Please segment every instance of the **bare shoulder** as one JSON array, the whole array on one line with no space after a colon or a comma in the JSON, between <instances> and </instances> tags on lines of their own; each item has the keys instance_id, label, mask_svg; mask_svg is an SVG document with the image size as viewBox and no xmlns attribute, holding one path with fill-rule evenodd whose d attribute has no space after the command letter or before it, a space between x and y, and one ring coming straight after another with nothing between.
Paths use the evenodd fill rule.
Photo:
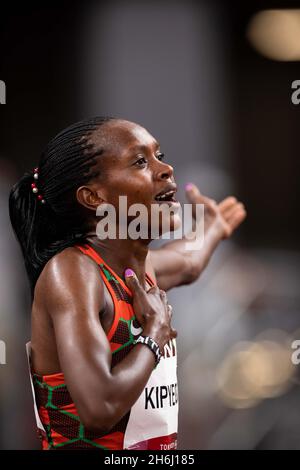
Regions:
<instances>
[{"instance_id":1,"label":"bare shoulder","mask_svg":"<svg viewBox=\"0 0 300 470\"><path fill-rule=\"evenodd\" d=\"M35 297L43 297L45 305L50 314L54 311L56 312L67 305L71 306L76 305L81 308L88 303L92 303L96 305L97 309L101 307L104 301L104 287L99 274L99 268L95 262L76 247L70 247L63 250L51 258L46 264L38 280L35 291Z\"/></svg>"}]
</instances>

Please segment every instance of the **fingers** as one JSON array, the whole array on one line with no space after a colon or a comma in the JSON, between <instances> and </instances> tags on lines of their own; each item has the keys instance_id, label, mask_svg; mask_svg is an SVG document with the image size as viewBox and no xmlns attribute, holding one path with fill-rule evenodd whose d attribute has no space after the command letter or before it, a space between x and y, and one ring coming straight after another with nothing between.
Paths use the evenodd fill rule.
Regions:
<instances>
[{"instance_id":1,"label":"fingers","mask_svg":"<svg viewBox=\"0 0 300 470\"><path fill-rule=\"evenodd\" d=\"M160 294L161 298L165 305L168 313L169 313L170 317L172 316L173 309L171 305L169 304L167 299L167 295L165 291L160 289Z\"/></svg>"},{"instance_id":2,"label":"fingers","mask_svg":"<svg viewBox=\"0 0 300 470\"><path fill-rule=\"evenodd\" d=\"M227 228L225 232L224 238L228 238L233 232L241 223L245 218L247 214L243 203L239 202L235 197L231 196L221 201L218 206L220 212L222 216Z\"/></svg>"},{"instance_id":3,"label":"fingers","mask_svg":"<svg viewBox=\"0 0 300 470\"><path fill-rule=\"evenodd\" d=\"M185 190L188 198L191 198L197 195L201 195L200 191L196 185L192 183L187 183L185 186Z\"/></svg>"},{"instance_id":4,"label":"fingers","mask_svg":"<svg viewBox=\"0 0 300 470\"><path fill-rule=\"evenodd\" d=\"M231 196L227 197L218 204L216 202L214 199L204 196L196 185L192 183L188 183L185 187L187 198L191 203L201 203L213 206L218 206L223 216L227 219L231 218L235 210L240 209L244 209L244 205L235 198L237 197ZM234 218L237 219L236 215Z\"/></svg>"},{"instance_id":5,"label":"fingers","mask_svg":"<svg viewBox=\"0 0 300 470\"><path fill-rule=\"evenodd\" d=\"M152 286L146 293L141 286L137 277L133 270L128 267L125 271L125 280L127 285L131 290L134 296L139 296L144 297L144 299L140 298L141 303L146 300L147 294L151 293L155 294L159 294L161 300L165 308L165 314L169 316L166 319L169 325L170 329L170 338L177 338L177 331L171 327L170 323L171 321L173 310L172 306L168 303L167 296L166 292L158 287L157 285ZM139 322L141 320L138 318ZM135 300L138 301L138 299Z\"/></svg>"},{"instance_id":6,"label":"fingers","mask_svg":"<svg viewBox=\"0 0 300 470\"><path fill-rule=\"evenodd\" d=\"M243 206L238 206L232 211L231 211L229 216L224 217L223 215L226 228L224 236L224 238L226 238L230 237L233 232L242 222L245 218L246 218L247 214Z\"/></svg>"},{"instance_id":7,"label":"fingers","mask_svg":"<svg viewBox=\"0 0 300 470\"><path fill-rule=\"evenodd\" d=\"M143 295L144 293L144 291L134 271L129 268L128 267L125 271L125 280L127 285L130 289L132 291L133 295Z\"/></svg>"},{"instance_id":8,"label":"fingers","mask_svg":"<svg viewBox=\"0 0 300 470\"><path fill-rule=\"evenodd\" d=\"M171 339L176 338L177 338L177 330L171 327L170 330L170 335Z\"/></svg>"},{"instance_id":9,"label":"fingers","mask_svg":"<svg viewBox=\"0 0 300 470\"><path fill-rule=\"evenodd\" d=\"M230 225L232 230L236 229L241 223L245 218L247 214L244 208L240 208L233 212L233 213L228 220L228 224Z\"/></svg>"},{"instance_id":10,"label":"fingers","mask_svg":"<svg viewBox=\"0 0 300 470\"><path fill-rule=\"evenodd\" d=\"M146 292L147 294L149 293L153 293L159 290L160 289L156 286L158 285L154 285L150 287Z\"/></svg>"},{"instance_id":11,"label":"fingers","mask_svg":"<svg viewBox=\"0 0 300 470\"><path fill-rule=\"evenodd\" d=\"M161 299L165 306L166 310L167 313L171 316L170 310L169 309L170 305L168 303L167 296L165 291L160 289L160 295Z\"/></svg>"},{"instance_id":12,"label":"fingers","mask_svg":"<svg viewBox=\"0 0 300 470\"><path fill-rule=\"evenodd\" d=\"M169 321L171 322L173 311L173 307L168 303L167 298L166 292L162 290L160 290L161 297L166 306L167 312L169 316ZM170 338L176 338L177 336L177 331L170 326Z\"/></svg>"},{"instance_id":13,"label":"fingers","mask_svg":"<svg viewBox=\"0 0 300 470\"><path fill-rule=\"evenodd\" d=\"M223 210L222 215L226 221L229 221L232 217L237 211L244 211L244 204L239 202L237 202L227 208L226 210Z\"/></svg>"},{"instance_id":14,"label":"fingers","mask_svg":"<svg viewBox=\"0 0 300 470\"><path fill-rule=\"evenodd\" d=\"M160 290L160 295L162 300L166 303L167 303L167 296L165 291L161 289Z\"/></svg>"},{"instance_id":15,"label":"fingers","mask_svg":"<svg viewBox=\"0 0 300 470\"><path fill-rule=\"evenodd\" d=\"M235 197L231 196L226 198L218 204L218 207L222 214L222 215L226 220L230 219L234 212L239 209L240 210L245 210L244 204L238 201Z\"/></svg>"},{"instance_id":16,"label":"fingers","mask_svg":"<svg viewBox=\"0 0 300 470\"><path fill-rule=\"evenodd\" d=\"M233 205L237 203L237 199L231 195L223 200L218 204L219 208L222 212L224 212L228 209L230 209Z\"/></svg>"},{"instance_id":17,"label":"fingers","mask_svg":"<svg viewBox=\"0 0 300 470\"><path fill-rule=\"evenodd\" d=\"M166 308L166 312L167 312L169 316L169 320L171 323L171 320L173 312L173 307L169 304L167 299L167 295L165 291L160 289L160 294L161 298L164 303ZM172 329L172 328L170 325L170 333ZM175 337L177 336L177 332L176 331L176 336L173 337Z\"/></svg>"},{"instance_id":18,"label":"fingers","mask_svg":"<svg viewBox=\"0 0 300 470\"><path fill-rule=\"evenodd\" d=\"M195 220L196 218L196 204L203 204L205 208L205 210L207 210L213 214L214 214L218 206L215 200L205 196L201 193L197 186L192 183L188 183L185 187L186 191L186 196L189 202L189 203L193 204L192 209L192 215Z\"/></svg>"},{"instance_id":19,"label":"fingers","mask_svg":"<svg viewBox=\"0 0 300 470\"><path fill-rule=\"evenodd\" d=\"M201 203L205 204L209 203L214 202L213 200L205 196L201 193L199 189L196 185L192 183L189 183L185 185L185 189L187 198L190 203L197 203L201 204Z\"/></svg>"}]
</instances>

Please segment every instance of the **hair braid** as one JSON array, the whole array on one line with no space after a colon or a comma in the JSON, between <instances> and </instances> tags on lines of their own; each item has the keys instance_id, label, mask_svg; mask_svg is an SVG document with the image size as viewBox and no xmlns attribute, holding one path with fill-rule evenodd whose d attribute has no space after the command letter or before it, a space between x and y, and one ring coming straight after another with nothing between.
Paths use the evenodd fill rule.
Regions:
<instances>
[{"instance_id":1,"label":"hair braid","mask_svg":"<svg viewBox=\"0 0 300 470\"><path fill-rule=\"evenodd\" d=\"M75 123L63 130L50 141L41 156L38 166L38 180L37 185L46 203L41 205L29 186L33 180L33 172L26 172L22 177L12 188L9 199L9 209L11 222L17 238L21 246L30 283L32 296L36 282L44 266L50 258L67 247L84 240L87 227L86 222L80 213L79 206L76 196L76 190L79 186L84 185L100 173L92 169L97 162L96 158L103 153L103 148L95 148L94 144L90 143L90 138L101 125L116 118L110 117L97 117Z\"/></svg>"}]
</instances>

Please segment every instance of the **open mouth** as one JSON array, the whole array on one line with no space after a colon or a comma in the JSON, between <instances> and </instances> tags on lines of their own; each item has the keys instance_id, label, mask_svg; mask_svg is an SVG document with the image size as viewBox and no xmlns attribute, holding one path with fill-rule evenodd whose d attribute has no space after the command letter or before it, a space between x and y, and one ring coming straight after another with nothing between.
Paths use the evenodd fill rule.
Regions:
<instances>
[{"instance_id":1,"label":"open mouth","mask_svg":"<svg viewBox=\"0 0 300 470\"><path fill-rule=\"evenodd\" d=\"M158 202L177 202L176 198L175 197L176 190L168 190L170 191L163 192L159 194L155 197L155 200Z\"/></svg>"}]
</instances>

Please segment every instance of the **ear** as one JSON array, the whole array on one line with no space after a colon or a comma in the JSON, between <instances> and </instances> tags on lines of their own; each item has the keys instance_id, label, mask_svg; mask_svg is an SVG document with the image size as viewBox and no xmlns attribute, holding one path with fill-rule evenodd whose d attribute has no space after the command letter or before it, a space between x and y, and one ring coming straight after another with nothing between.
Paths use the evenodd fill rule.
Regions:
<instances>
[{"instance_id":1,"label":"ear","mask_svg":"<svg viewBox=\"0 0 300 470\"><path fill-rule=\"evenodd\" d=\"M96 210L97 208L104 200L101 196L99 191L98 191L86 186L82 186L77 189L76 194L77 199L79 203L83 205L85 207L92 210Z\"/></svg>"}]
</instances>

